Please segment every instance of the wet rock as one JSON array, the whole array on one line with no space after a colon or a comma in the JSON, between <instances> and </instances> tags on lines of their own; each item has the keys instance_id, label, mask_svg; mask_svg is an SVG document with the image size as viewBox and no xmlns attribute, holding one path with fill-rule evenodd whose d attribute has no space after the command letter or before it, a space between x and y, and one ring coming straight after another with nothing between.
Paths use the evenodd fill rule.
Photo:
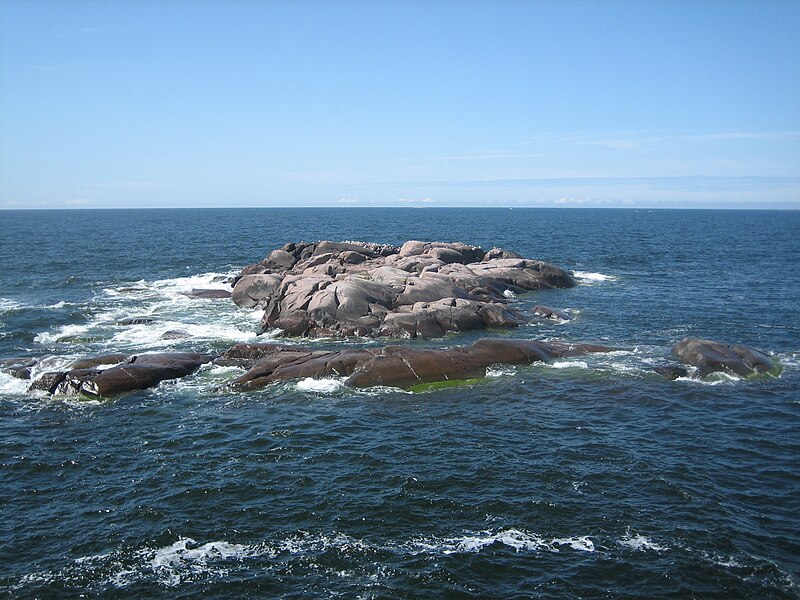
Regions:
<instances>
[{"instance_id":1,"label":"wet rock","mask_svg":"<svg viewBox=\"0 0 800 600\"><path fill-rule=\"evenodd\" d=\"M300 350L306 351L301 347L291 345L268 343L239 343L229 348L221 355L214 359L214 364L222 366L233 366L249 368L257 361L263 358L279 353Z\"/></svg>"},{"instance_id":2,"label":"wet rock","mask_svg":"<svg viewBox=\"0 0 800 600\"><path fill-rule=\"evenodd\" d=\"M653 371L669 380L676 380L680 378L684 378L689 376L689 372L686 368L679 366L674 366L670 365L668 366L663 366L655 367Z\"/></svg>"},{"instance_id":3,"label":"wet rock","mask_svg":"<svg viewBox=\"0 0 800 600\"><path fill-rule=\"evenodd\" d=\"M88 369L104 365L113 365L121 363L129 359L129 355L120 353L114 353L97 357L93 357L76 361L69 366L69 370Z\"/></svg>"},{"instance_id":4,"label":"wet rock","mask_svg":"<svg viewBox=\"0 0 800 600\"><path fill-rule=\"evenodd\" d=\"M182 295L192 298L201 299L210 299L231 298L232 293L230 291L222 289L192 289L191 291L182 293Z\"/></svg>"},{"instance_id":5,"label":"wet rock","mask_svg":"<svg viewBox=\"0 0 800 600\"><path fill-rule=\"evenodd\" d=\"M46 372L32 382L28 388L28 392L35 391L44 391L51 394L55 393L59 385L64 381L67 372Z\"/></svg>"},{"instance_id":6,"label":"wet rock","mask_svg":"<svg viewBox=\"0 0 800 600\"><path fill-rule=\"evenodd\" d=\"M190 338L192 336L189 332L182 330L169 330L165 332L160 336L160 340L173 340Z\"/></svg>"},{"instance_id":7,"label":"wet rock","mask_svg":"<svg viewBox=\"0 0 800 600\"><path fill-rule=\"evenodd\" d=\"M108 397L132 391L147 389L153 387L162 381L180 378L192 373L202 365L213 360L214 356L195 353L165 353L163 354L145 354L131 357L116 366L102 370L91 368L76 368L61 372L46 373L30 385L29 390L43 390L53 394L75 395L80 394L96 397ZM82 364L105 364L99 361L109 357L99 357L95 359L88 359Z\"/></svg>"},{"instance_id":8,"label":"wet rock","mask_svg":"<svg viewBox=\"0 0 800 600\"><path fill-rule=\"evenodd\" d=\"M557 321L565 321L569 320L569 315L563 311L549 307L537 305L532 308L531 311L534 315L545 319Z\"/></svg>"},{"instance_id":9,"label":"wet rock","mask_svg":"<svg viewBox=\"0 0 800 600\"><path fill-rule=\"evenodd\" d=\"M260 330L282 329L283 335L315 337L381 336L416 338L440 337L446 333L493 327L515 327L528 321L528 317L507 306L514 294L540 289L575 286L575 281L568 272L543 262L521 258L517 254L496 248L486 254L480 247L457 243L409 241L399 247L359 242L323 242L290 244L272 252L261 262L245 268L236 279L231 299L240 307L264 309Z\"/></svg>"},{"instance_id":10,"label":"wet rock","mask_svg":"<svg viewBox=\"0 0 800 600\"><path fill-rule=\"evenodd\" d=\"M14 358L0 359L0 370L7 372L12 376L19 379L30 379L33 367L39 362L35 359L24 357L22 358Z\"/></svg>"},{"instance_id":11,"label":"wet rock","mask_svg":"<svg viewBox=\"0 0 800 600\"><path fill-rule=\"evenodd\" d=\"M237 389L254 389L278 381L310 377L340 376L348 377L346 384L353 387L389 386L396 387L410 387L423 383L484 377L488 367L495 364L529 364L535 362L545 362L564 357L581 355L592 352L607 352L615 349L599 345L489 338L479 340L470 346L444 349L427 349L408 346L388 346L381 348L354 348L329 351L274 344L238 344L217 360L217 364L230 364L233 360L250 366L249 370L230 384Z\"/></svg>"},{"instance_id":12,"label":"wet rock","mask_svg":"<svg viewBox=\"0 0 800 600\"><path fill-rule=\"evenodd\" d=\"M775 369L775 364L769 355L760 351L744 346L697 338L685 338L673 347L672 352L682 363L696 367L700 376L704 377L715 372L720 372L745 377L757 373L765 373Z\"/></svg>"},{"instance_id":13,"label":"wet rock","mask_svg":"<svg viewBox=\"0 0 800 600\"><path fill-rule=\"evenodd\" d=\"M116 325L121 326L144 325L148 325L154 323L155 319L147 317L129 317L116 322Z\"/></svg>"}]
</instances>

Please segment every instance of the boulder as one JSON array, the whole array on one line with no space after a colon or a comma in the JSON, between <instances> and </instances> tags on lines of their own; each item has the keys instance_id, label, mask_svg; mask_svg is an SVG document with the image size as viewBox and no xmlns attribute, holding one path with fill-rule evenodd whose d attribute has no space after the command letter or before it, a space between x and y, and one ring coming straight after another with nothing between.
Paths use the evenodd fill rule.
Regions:
<instances>
[{"instance_id":1,"label":"boulder","mask_svg":"<svg viewBox=\"0 0 800 600\"><path fill-rule=\"evenodd\" d=\"M277 291L282 281L282 277L274 274L254 274L250 275L245 275L239 278L231 294L231 298L236 305L243 308L251 308L262 307L266 305Z\"/></svg>"},{"instance_id":2,"label":"boulder","mask_svg":"<svg viewBox=\"0 0 800 600\"><path fill-rule=\"evenodd\" d=\"M711 373L718 372L745 377L754 374L766 373L777 368L770 356L760 351L745 346L725 343L699 338L686 338L674 345L671 352L683 363L697 368L700 377L705 377Z\"/></svg>"},{"instance_id":3,"label":"boulder","mask_svg":"<svg viewBox=\"0 0 800 600\"><path fill-rule=\"evenodd\" d=\"M103 370L89 367L79 368L71 368L67 371L46 373L30 385L29 390L43 390L53 394L75 395L80 394L96 397L108 397L132 391L150 388L165 380L180 378L192 373L202 365L211 361L214 357L210 355L194 353L166 353L162 354L145 354L131 357L116 366ZM100 365L116 354L73 363L80 365Z\"/></svg>"}]
</instances>

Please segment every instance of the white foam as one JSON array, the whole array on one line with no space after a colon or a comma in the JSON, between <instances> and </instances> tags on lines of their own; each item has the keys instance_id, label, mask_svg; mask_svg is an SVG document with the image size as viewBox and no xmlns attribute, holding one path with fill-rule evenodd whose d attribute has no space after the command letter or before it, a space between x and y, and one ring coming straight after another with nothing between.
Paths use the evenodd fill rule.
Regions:
<instances>
[{"instance_id":1,"label":"white foam","mask_svg":"<svg viewBox=\"0 0 800 600\"><path fill-rule=\"evenodd\" d=\"M89 331L91 325L76 325L65 325L58 328L52 332L41 332L34 337L34 342L41 344L64 343L69 342L71 338L79 336Z\"/></svg>"},{"instance_id":2,"label":"white foam","mask_svg":"<svg viewBox=\"0 0 800 600\"><path fill-rule=\"evenodd\" d=\"M679 377L675 379L677 381L710 386L723 385L730 385L742 381L742 378L738 376L720 372L716 372L711 374L704 378L688 376L690 377Z\"/></svg>"},{"instance_id":3,"label":"white foam","mask_svg":"<svg viewBox=\"0 0 800 600\"><path fill-rule=\"evenodd\" d=\"M111 338L110 343L117 348L121 343L136 347L159 346L169 345L183 341L188 338L182 338L163 340L162 336L168 331L179 330L185 331L191 339L227 340L237 342L253 341L257 336L255 331L244 331L234 326L222 324L218 325L187 323L176 321L168 321L149 324L131 325L118 332Z\"/></svg>"},{"instance_id":4,"label":"white foam","mask_svg":"<svg viewBox=\"0 0 800 600\"><path fill-rule=\"evenodd\" d=\"M509 290L504 290L503 294L505 298L512 299L516 298L517 297L515 293L513 291Z\"/></svg>"},{"instance_id":5,"label":"white foam","mask_svg":"<svg viewBox=\"0 0 800 600\"><path fill-rule=\"evenodd\" d=\"M298 535L292 535L277 543L272 553L276 555L279 553L284 552L295 555L311 552L323 552L330 549L362 550L367 550L371 547L365 542L340 532L334 532L329 535L320 533L316 534L304 532Z\"/></svg>"},{"instance_id":6,"label":"white foam","mask_svg":"<svg viewBox=\"0 0 800 600\"><path fill-rule=\"evenodd\" d=\"M565 545L575 550L587 552L594 552L595 548L594 544L588 536L579 536L581 537L559 538L551 539L551 545L552 547Z\"/></svg>"},{"instance_id":7,"label":"white foam","mask_svg":"<svg viewBox=\"0 0 800 600\"><path fill-rule=\"evenodd\" d=\"M340 389L344 386L344 379L330 378L322 378L318 379L309 377L301 380L296 383L296 387L299 391L319 393L327 394L332 393Z\"/></svg>"},{"instance_id":8,"label":"white foam","mask_svg":"<svg viewBox=\"0 0 800 600\"><path fill-rule=\"evenodd\" d=\"M24 307L22 303L9 299L0 297L0 312L5 312L17 310Z\"/></svg>"},{"instance_id":9,"label":"white foam","mask_svg":"<svg viewBox=\"0 0 800 600\"><path fill-rule=\"evenodd\" d=\"M495 366L487 369L486 373L486 377L490 377L495 378L513 375L517 372L513 368L501 366Z\"/></svg>"},{"instance_id":10,"label":"white foam","mask_svg":"<svg viewBox=\"0 0 800 600\"><path fill-rule=\"evenodd\" d=\"M575 368L584 369L588 369L589 367L588 363L581 361L556 361L550 364L551 367L556 369Z\"/></svg>"},{"instance_id":11,"label":"white foam","mask_svg":"<svg viewBox=\"0 0 800 600\"><path fill-rule=\"evenodd\" d=\"M0 394L20 396L25 394L31 382L28 380L21 379L14 377L8 373L0 372Z\"/></svg>"},{"instance_id":12,"label":"white foam","mask_svg":"<svg viewBox=\"0 0 800 600\"><path fill-rule=\"evenodd\" d=\"M573 276L577 279L583 282L588 282L593 283L609 281L614 281L618 278L616 276L593 272L578 271L574 271Z\"/></svg>"},{"instance_id":13,"label":"white foam","mask_svg":"<svg viewBox=\"0 0 800 600\"><path fill-rule=\"evenodd\" d=\"M595 548L591 539L587 536L560 538L553 538L548 541L540 535L520 530L515 528L495 532L487 531L477 534L444 539L436 538L416 540L413 545L420 551L446 554L465 553L476 553L495 544L501 544L512 548L517 552L525 551L534 552L542 550L557 553L565 546L577 551L594 552Z\"/></svg>"},{"instance_id":14,"label":"white foam","mask_svg":"<svg viewBox=\"0 0 800 600\"><path fill-rule=\"evenodd\" d=\"M213 541L198 546L196 541L190 538L182 538L171 545L153 550L148 548L138 551L135 556L144 562L138 569L120 571L111 578L111 583L121 587L153 574L162 585L173 587L201 575L223 576L227 574L227 569L214 564L215 562L244 558L258 554L258 550L250 545L234 544L223 541Z\"/></svg>"},{"instance_id":15,"label":"white foam","mask_svg":"<svg viewBox=\"0 0 800 600\"><path fill-rule=\"evenodd\" d=\"M638 534L633 535L629 530L625 536L618 541L619 544L637 551L663 551L669 548L657 544L645 536Z\"/></svg>"}]
</instances>

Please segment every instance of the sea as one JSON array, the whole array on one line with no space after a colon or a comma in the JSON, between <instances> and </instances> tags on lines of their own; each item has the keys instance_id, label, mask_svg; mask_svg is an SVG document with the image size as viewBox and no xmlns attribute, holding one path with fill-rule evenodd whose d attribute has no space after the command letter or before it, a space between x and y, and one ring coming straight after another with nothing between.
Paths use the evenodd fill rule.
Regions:
<instances>
[{"instance_id":1,"label":"sea","mask_svg":"<svg viewBox=\"0 0 800 600\"><path fill-rule=\"evenodd\" d=\"M485 379L459 387L414 393L392 388L349 390L339 378L301 379L242 393L225 387L241 370L209 364L187 378L106 400L26 393L29 382L0 373L0 595L10 598L566 598L800 598L800 211L462 208L257 208L247 209L0 211L0 358L39 358L34 376L84 357L110 353L185 351L220 353L235 343L276 340L277 331L257 336L260 312L240 309L227 299L192 299L181 294L195 288L220 288L242 268L288 242L329 239L399 244L410 239L503 247L574 271L578 287L519 295L516 300L522 309L541 303L567 312L567 322L536 321L514 330L475 332L409 344L431 347L466 345L483 336L602 343L618 351L527 366L493 366ZM688 335L747 345L774 355L781 373L745 379L723 375L667 381L652 368L672 363L671 346ZM387 341L290 339L286 342L311 347L374 346ZM162 339L172 329L188 337Z\"/></svg>"}]
</instances>

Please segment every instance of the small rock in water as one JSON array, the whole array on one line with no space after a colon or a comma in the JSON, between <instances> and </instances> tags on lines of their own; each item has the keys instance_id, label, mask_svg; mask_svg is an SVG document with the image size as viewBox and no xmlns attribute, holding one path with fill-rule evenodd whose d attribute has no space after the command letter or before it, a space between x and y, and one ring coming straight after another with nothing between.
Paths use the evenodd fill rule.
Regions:
<instances>
[{"instance_id":1,"label":"small rock in water","mask_svg":"<svg viewBox=\"0 0 800 600\"><path fill-rule=\"evenodd\" d=\"M154 323L155 319L147 317L129 317L116 322L116 325L120 326L143 325L148 325Z\"/></svg>"},{"instance_id":2,"label":"small rock in water","mask_svg":"<svg viewBox=\"0 0 800 600\"><path fill-rule=\"evenodd\" d=\"M231 298L231 291L220 289L192 289L191 291L182 293L182 295L192 298L203 299L208 299Z\"/></svg>"},{"instance_id":3,"label":"small rock in water","mask_svg":"<svg viewBox=\"0 0 800 600\"><path fill-rule=\"evenodd\" d=\"M718 372L745 377L757 373L766 373L774 370L776 366L770 356L760 351L742 345L730 344L699 338L686 338L674 345L672 352L682 363L697 367L700 377L705 377L711 373Z\"/></svg>"},{"instance_id":4,"label":"small rock in water","mask_svg":"<svg viewBox=\"0 0 800 600\"><path fill-rule=\"evenodd\" d=\"M549 320L560 321L565 321L569 320L569 316L566 312L546 306L537 305L530 311L535 315Z\"/></svg>"},{"instance_id":5,"label":"small rock in water","mask_svg":"<svg viewBox=\"0 0 800 600\"><path fill-rule=\"evenodd\" d=\"M191 334L183 330L169 330L165 332L160 336L160 340L168 340L183 339L191 337Z\"/></svg>"}]
</instances>

